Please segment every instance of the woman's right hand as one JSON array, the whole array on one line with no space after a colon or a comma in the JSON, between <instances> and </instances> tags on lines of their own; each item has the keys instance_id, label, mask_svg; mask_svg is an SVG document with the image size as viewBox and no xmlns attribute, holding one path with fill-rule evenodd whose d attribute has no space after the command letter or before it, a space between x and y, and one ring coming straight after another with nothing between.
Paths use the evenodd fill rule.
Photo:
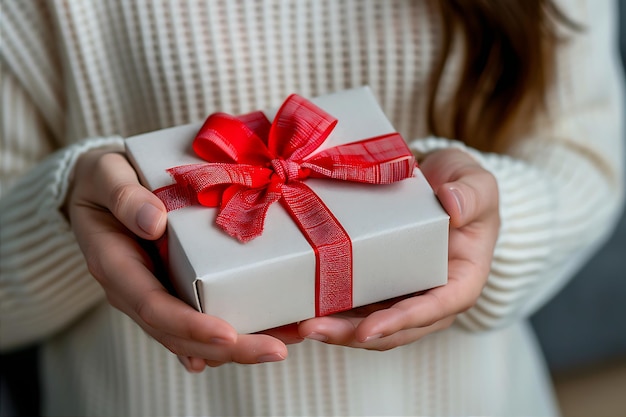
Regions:
<instances>
[{"instance_id":1,"label":"woman's right hand","mask_svg":"<svg viewBox=\"0 0 626 417\"><path fill-rule=\"evenodd\" d=\"M99 150L89 152L80 157L75 168L75 175L65 208L90 272L103 288L110 304L130 317L150 335L176 355L190 372L201 372L206 365L215 366L230 362L248 364L284 360L287 356L286 342L298 342L288 338L289 332L277 332L271 336L266 334L238 335L233 327L221 319L201 313L168 293L153 273L153 266L149 256L142 248L137 238L155 240L164 235L166 224L166 211L161 201L139 183L136 173L123 154Z\"/></svg>"}]
</instances>

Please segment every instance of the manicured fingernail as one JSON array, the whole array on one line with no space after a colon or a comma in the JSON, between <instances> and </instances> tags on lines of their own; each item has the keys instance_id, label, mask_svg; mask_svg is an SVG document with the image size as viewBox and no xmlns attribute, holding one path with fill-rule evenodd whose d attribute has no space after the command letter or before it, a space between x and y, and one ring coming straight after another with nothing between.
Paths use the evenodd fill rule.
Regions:
<instances>
[{"instance_id":1,"label":"manicured fingernail","mask_svg":"<svg viewBox=\"0 0 626 417\"><path fill-rule=\"evenodd\" d=\"M145 232L151 235L156 233L158 227L160 223L162 214L161 210L149 203L144 203L141 207L137 213L136 220L138 226Z\"/></svg>"},{"instance_id":2,"label":"manicured fingernail","mask_svg":"<svg viewBox=\"0 0 626 417\"><path fill-rule=\"evenodd\" d=\"M306 339L317 340L315 341L325 342L328 340L328 336L314 332L312 332L305 336Z\"/></svg>"},{"instance_id":3,"label":"manicured fingernail","mask_svg":"<svg viewBox=\"0 0 626 417\"><path fill-rule=\"evenodd\" d=\"M459 213L459 215L462 215L463 207L463 197L461 193L457 188L451 187L450 186L449 190L452 194L455 200Z\"/></svg>"},{"instance_id":4,"label":"manicured fingernail","mask_svg":"<svg viewBox=\"0 0 626 417\"><path fill-rule=\"evenodd\" d=\"M274 354L270 354L262 355L257 358L257 363L274 362L281 361L285 359L285 357L280 354L276 353L272 353Z\"/></svg>"},{"instance_id":5,"label":"manicured fingernail","mask_svg":"<svg viewBox=\"0 0 626 417\"><path fill-rule=\"evenodd\" d=\"M380 333L378 334L373 335L366 337L363 341L363 343L374 340L381 338L383 336L382 333Z\"/></svg>"}]
</instances>

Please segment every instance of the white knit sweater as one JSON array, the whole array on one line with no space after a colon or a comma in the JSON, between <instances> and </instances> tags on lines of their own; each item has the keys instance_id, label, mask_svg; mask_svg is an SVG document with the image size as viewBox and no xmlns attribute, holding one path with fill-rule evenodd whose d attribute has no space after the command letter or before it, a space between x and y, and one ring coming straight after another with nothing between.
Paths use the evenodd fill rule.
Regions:
<instances>
[{"instance_id":1,"label":"white knit sweater","mask_svg":"<svg viewBox=\"0 0 626 417\"><path fill-rule=\"evenodd\" d=\"M424 94L441 38L441 24L433 6L427 0L169 1L70 1L66 0L24 1L2 0L0 59L1 138L0 167L0 344L6 350L37 342L43 343L44 412L56 415L152 416L181 415L550 415L556 412L543 362L524 319L557 291L607 236L617 216L622 198L623 88L615 44L615 5L609 0L562 0L564 12L586 28L564 43L558 58L556 86L548 101L551 117L541 122L537 134L527 138L506 155L472 153L497 177L501 195L502 226L489 281L477 305L459 317L456 326L410 345L382 353L336 347L309 341L291 347L286 362L247 366L230 364L195 375L188 374L171 353L146 335L130 319L108 305L96 281L92 279L64 216L58 210L65 198L73 165L80 153L100 146L122 147L122 136L200 120L215 110L237 113L276 106L291 92L312 96L366 84L370 85L393 124L420 151L463 145L448 140L428 137ZM454 85L461 50L457 50L445 79L443 93Z\"/></svg>"}]
</instances>

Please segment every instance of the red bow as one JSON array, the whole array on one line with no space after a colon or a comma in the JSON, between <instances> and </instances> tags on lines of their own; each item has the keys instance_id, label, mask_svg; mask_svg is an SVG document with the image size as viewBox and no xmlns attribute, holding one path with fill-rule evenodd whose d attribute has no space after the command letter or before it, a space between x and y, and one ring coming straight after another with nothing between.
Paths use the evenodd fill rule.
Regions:
<instances>
[{"instance_id":1,"label":"red bow","mask_svg":"<svg viewBox=\"0 0 626 417\"><path fill-rule=\"evenodd\" d=\"M168 170L177 183L154 191L171 210L187 206L196 201L205 206L220 207L216 223L230 235L245 243L261 234L267 210L272 203L280 201L296 223L316 253L316 315L321 316L352 308L352 255L351 240L341 225L322 201L302 180L309 178L325 178L374 184L388 184L410 177L415 166L415 159L399 134L393 133L334 147L310 156L327 138L337 123L336 119L309 101L297 95L290 95L283 104L271 124L261 111L235 117L220 112L209 116L193 142L193 149L201 157L210 162L175 167Z\"/></svg>"}]
</instances>

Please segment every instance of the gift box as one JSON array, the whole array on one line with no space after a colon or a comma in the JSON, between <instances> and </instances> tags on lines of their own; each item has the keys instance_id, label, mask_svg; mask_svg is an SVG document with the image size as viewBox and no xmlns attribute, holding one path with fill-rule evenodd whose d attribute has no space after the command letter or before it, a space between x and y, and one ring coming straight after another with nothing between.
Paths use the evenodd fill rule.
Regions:
<instances>
[{"instance_id":1,"label":"gift box","mask_svg":"<svg viewBox=\"0 0 626 417\"><path fill-rule=\"evenodd\" d=\"M126 140L127 155L138 173L142 183L168 202L167 246L169 274L178 296L202 312L223 318L241 333L251 333L436 287L447 283L448 216L441 207L429 185L411 158L393 156L396 151L384 148L399 137L379 106L369 88L365 87L312 98L313 107L321 109L323 122L306 120L297 127L307 130L315 123L326 137L315 147L301 152L288 139L277 152L304 155L305 162L317 158L322 165L332 159L334 174L328 169L292 163L285 159L244 155L245 164L206 160L199 156L194 140L201 135L214 135L205 153L223 159L241 142L239 130L268 132L267 126L258 128L259 113L239 117L217 116L219 127L211 127L209 122L186 125L135 136ZM367 160L375 151L390 156L381 167L359 162L364 168L351 167L353 144L369 148L355 152ZM191 168L198 172L208 167L213 171L194 184L179 184ZM197 184L215 181L219 196L202 194ZM245 205L251 194L264 201L260 209L240 208L235 203ZM279 120L270 129L270 136L293 134ZM235 164L240 171L225 175L239 185L225 185L223 169L230 169ZM410 170L404 179L389 181L388 177L406 169ZM251 129L230 126L243 120ZM277 117L276 110L264 114L270 121ZM251 180L254 185L243 191L241 183ZM305 192L303 198L293 198L293 190ZM303 106L301 102L293 108L297 118ZM285 109L283 105L279 110L281 117L291 117ZM212 208L198 203L216 199ZM179 187L178 194L168 193L171 187ZM247 227L251 225L258 230L249 234ZM263 190L257 190L259 181L263 182ZM367 183L372 178L383 183ZM220 151L214 146L222 140ZM257 166L248 162L258 160Z\"/></svg>"}]
</instances>

